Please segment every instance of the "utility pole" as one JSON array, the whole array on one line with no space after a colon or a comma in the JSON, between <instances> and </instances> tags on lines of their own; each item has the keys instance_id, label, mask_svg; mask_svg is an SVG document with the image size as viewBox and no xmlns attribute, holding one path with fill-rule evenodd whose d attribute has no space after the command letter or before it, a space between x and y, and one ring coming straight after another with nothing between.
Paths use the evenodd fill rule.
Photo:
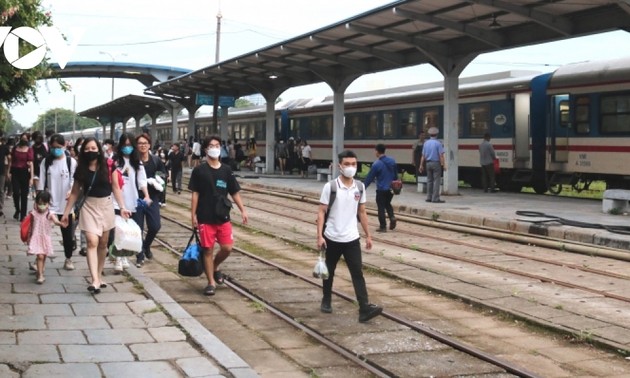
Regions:
<instances>
[{"instance_id":1,"label":"utility pole","mask_svg":"<svg viewBox=\"0 0 630 378\"><path fill-rule=\"evenodd\" d=\"M222 16L220 8L220 0L219 1L219 9L216 18L217 18L216 35L215 61L215 63L218 63L220 58L220 42L221 24L221 20ZM213 100L213 123L214 133L218 133L218 119L219 97L217 93L214 93Z\"/></svg>"}]
</instances>

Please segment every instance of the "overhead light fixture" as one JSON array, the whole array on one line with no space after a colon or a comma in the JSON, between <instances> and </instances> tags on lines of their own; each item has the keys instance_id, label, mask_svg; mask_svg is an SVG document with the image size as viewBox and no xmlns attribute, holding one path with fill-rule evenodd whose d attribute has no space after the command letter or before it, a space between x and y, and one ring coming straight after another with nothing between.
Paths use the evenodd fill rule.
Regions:
<instances>
[{"instance_id":1,"label":"overhead light fixture","mask_svg":"<svg viewBox=\"0 0 630 378\"><path fill-rule=\"evenodd\" d=\"M274 80L278 78L278 75L276 73L273 73L269 74L268 78L272 80Z\"/></svg>"},{"instance_id":2,"label":"overhead light fixture","mask_svg":"<svg viewBox=\"0 0 630 378\"><path fill-rule=\"evenodd\" d=\"M502 26L501 24L497 22L497 18L495 14L493 14L493 18L491 23L487 26L489 26L489 28L494 29L500 28Z\"/></svg>"}]
</instances>

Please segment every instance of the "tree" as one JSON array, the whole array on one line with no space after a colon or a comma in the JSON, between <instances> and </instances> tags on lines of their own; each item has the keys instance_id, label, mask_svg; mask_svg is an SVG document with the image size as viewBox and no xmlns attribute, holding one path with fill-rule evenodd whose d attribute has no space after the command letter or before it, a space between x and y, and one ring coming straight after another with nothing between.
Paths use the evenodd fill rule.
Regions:
<instances>
[{"instance_id":1,"label":"tree","mask_svg":"<svg viewBox=\"0 0 630 378\"><path fill-rule=\"evenodd\" d=\"M13 119L11 113L4 106L0 104L0 135L7 135L18 134L22 132L23 128L21 124Z\"/></svg>"},{"instance_id":2,"label":"tree","mask_svg":"<svg viewBox=\"0 0 630 378\"><path fill-rule=\"evenodd\" d=\"M8 105L23 104L31 98L37 100L36 93L37 88L36 83L38 79L54 77L47 58L34 68L28 69L19 69L14 67L6 61L4 54L0 54L0 102ZM44 12L41 6L41 0L0 0L0 26L10 26L11 28L26 27L36 28L40 26L52 26L51 12ZM19 45L19 56L25 56L37 47L20 40ZM62 81L58 79L61 89L66 91L69 87ZM6 109L0 106L0 112L6 113Z\"/></svg>"},{"instance_id":3,"label":"tree","mask_svg":"<svg viewBox=\"0 0 630 378\"><path fill-rule=\"evenodd\" d=\"M239 98L235 100L235 108L244 108L253 106L253 103L250 101L244 98Z\"/></svg>"},{"instance_id":4,"label":"tree","mask_svg":"<svg viewBox=\"0 0 630 378\"><path fill-rule=\"evenodd\" d=\"M40 114L31 128L33 130L55 130L55 123L57 132L73 131L73 122L76 122L75 130L82 130L88 128L99 127L100 125L98 121L90 118L81 117L77 115L71 110L60 108L48 109L44 114Z\"/></svg>"}]
</instances>

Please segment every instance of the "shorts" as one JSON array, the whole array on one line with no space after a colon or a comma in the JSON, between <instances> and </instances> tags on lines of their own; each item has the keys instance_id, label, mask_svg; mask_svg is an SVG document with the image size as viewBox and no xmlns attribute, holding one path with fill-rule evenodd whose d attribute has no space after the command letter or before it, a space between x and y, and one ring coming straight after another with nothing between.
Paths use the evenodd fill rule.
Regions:
<instances>
[{"instance_id":1,"label":"shorts","mask_svg":"<svg viewBox=\"0 0 630 378\"><path fill-rule=\"evenodd\" d=\"M105 232L109 231L115 227L115 215L114 208L111 196L104 197L100 198L88 196L80 211L79 221L78 226L80 230L96 235L100 237Z\"/></svg>"},{"instance_id":2,"label":"shorts","mask_svg":"<svg viewBox=\"0 0 630 378\"><path fill-rule=\"evenodd\" d=\"M200 243L202 248L213 249L215 241L222 245L233 245L233 235L231 222L226 222L221 224L201 224L198 226L199 230Z\"/></svg>"}]
</instances>

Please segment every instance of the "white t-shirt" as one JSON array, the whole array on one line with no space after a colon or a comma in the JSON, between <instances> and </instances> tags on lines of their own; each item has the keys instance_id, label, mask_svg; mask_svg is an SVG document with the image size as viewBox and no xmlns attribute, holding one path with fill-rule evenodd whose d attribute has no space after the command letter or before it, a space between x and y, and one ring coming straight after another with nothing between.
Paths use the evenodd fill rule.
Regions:
<instances>
[{"instance_id":1,"label":"white t-shirt","mask_svg":"<svg viewBox=\"0 0 630 378\"><path fill-rule=\"evenodd\" d=\"M201 144L198 142L194 142L192 149L193 154L194 154L197 156L201 156Z\"/></svg>"},{"instance_id":2,"label":"white t-shirt","mask_svg":"<svg viewBox=\"0 0 630 378\"><path fill-rule=\"evenodd\" d=\"M337 191L335 201L330 209L324 233L325 237L336 242L350 242L359 238L358 223L357 219L358 203L363 203L367 202L365 189L362 195L354 179L350 187L346 187L338 177L333 183L337 185ZM323 188L320 199L320 203L327 205L329 204L331 190L330 186L332 182L327 182Z\"/></svg>"},{"instance_id":3,"label":"white t-shirt","mask_svg":"<svg viewBox=\"0 0 630 378\"><path fill-rule=\"evenodd\" d=\"M307 145L302 147L302 157L305 158L311 158L311 149L310 145Z\"/></svg>"},{"instance_id":4,"label":"white t-shirt","mask_svg":"<svg viewBox=\"0 0 630 378\"><path fill-rule=\"evenodd\" d=\"M132 212L136 211L137 203L138 197L139 199L138 191L147 186L147 178L142 162L139 168L137 175L137 184L136 181L136 172L129 162L129 158L124 158L125 165L117 168L122 174L124 184L122 188L122 194L126 209ZM120 207L113 195L112 197L115 210L116 209L120 209Z\"/></svg>"},{"instance_id":5,"label":"white t-shirt","mask_svg":"<svg viewBox=\"0 0 630 378\"><path fill-rule=\"evenodd\" d=\"M54 159L48 170L46 179L44 179L46 174L45 159L41 161L37 190L43 190L46 185L51 196L50 212L54 214L63 214L66 204L66 197L72 187L74 181L73 177L77 166L77 160L70 158L70 172L68 168L66 156L65 153L62 158Z\"/></svg>"}]
</instances>

